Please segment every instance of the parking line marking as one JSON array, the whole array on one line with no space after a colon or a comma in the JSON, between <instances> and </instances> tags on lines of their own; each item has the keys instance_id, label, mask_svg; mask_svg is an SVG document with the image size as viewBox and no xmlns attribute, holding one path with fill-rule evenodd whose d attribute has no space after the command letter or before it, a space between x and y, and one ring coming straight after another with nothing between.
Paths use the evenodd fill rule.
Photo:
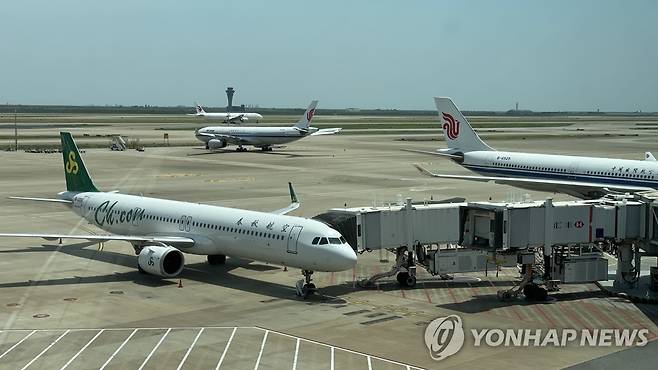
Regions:
<instances>
[{"instance_id":1,"label":"parking line marking","mask_svg":"<svg viewBox=\"0 0 658 370\"><path fill-rule=\"evenodd\" d=\"M368 355L367 358L368 369L371 370L372 370L372 363L371 356Z\"/></svg>"},{"instance_id":2,"label":"parking line marking","mask_svg":"<svg viewBox=\"0 0 658 370\"><path fill-rule=\"evenodd\" d=\"M158 348L170 332L173 329L169 328L161 338L152 350L139 368L138 370L142 370L147 363Z\"/></svg>"},{"instance_id":3,"label":"parking line marking","mask_svg":"<svg viewBox=\"0 0 658 370\"><path fill-rule=\"evenodd\" d=\"M292 370L296 370L297 366L298 357L298 353L300 344L300 340L298 337L296 340L296 344L294 357Z\"/></svg>"},{"instance_id":4,"label":"parking line marking","mask_svg":"<svg viewBox=\"0 0 658 370\"><path fill-rule=\"evenodd\" d=\"M28 334L18 342L8 349L3 353L0 355L0 359L10 352L24 341L37 332L37 330L34 330Z\"/></svg>"},{"instance_id":5,"label":"parking line marking","mask_svg":"<svg viewBox=\"0 0 658 370\"><path fill-rule=\"evenodd\" d=\"M216 367L216 370L219 369L223 361L231 343L237 330L237 327L234 327L230 337L220 358L218 363Z\"/></svg>"},{"instance_id":6,"label":"parking line marking","mask_svg":"<svg viewBox=\"0 0 658 370\"><path fill-rule=\"evenodd\" d=\"M334 349L335 349L332 345L331 347L331 351L330 368L332 370L334 370Z\"/></svg>"},{"instance_id":7,"label":"parking line marking","mask_svg":"<svg viewBox=\"0 0 658 370\"><path fill-rule=\"evenodd\" d=\"M269 335L269 330L265 330L265 333L263 337L261 345L259 354L255 365L254 370L257 370L259 366L264 348L267 339L268 333Z\"/></svg>"},{"instance_id":8,"label":"parking line marking","mask_svg":"<svg viewBox=\"0 0 658 370\"><path fill-rule=\"evenodd\" d=\"M100 368L99 370L103 370L110 362L119 352L125 345L134 335L139 329L135 328L127 338L122 343L108 359Z\"/></svg>"},{"instance_id":9,"label":"parking line marking","mask_svg":"<svg viewBox=\"0 0 658 370\"><path fill-rule=\"evenodd\" d=\"M188 357L199 338L201 334L202 334L205 328L201 328L190 346L185 354L176 370L180 370Z\"/></svg>"},{"instance_id":10,"label":"parking line marking","mask_svg":"<svg viewBox=\"0 0 658 370\"><path fill-rule=\"evenodd\" d=\"M31 365L37 360L46 352L52 347L62 338L70 332L70 328L69 330L67 330L62 334L43 350L27 364L20 370L23 370L27 368Z\"/></svg>"},{"instance_id":11,"label":"parking line marking","mask_svg":"<svg viewBox=\"0 0 658 370\"><path fill-rule=\"evenodd\" d=\"M101 334L106 330L102 329L90 340L63 366L59 370L63 370L69 366L86 348L90 346L93 341Z\"/></svg>"}]
</instances>

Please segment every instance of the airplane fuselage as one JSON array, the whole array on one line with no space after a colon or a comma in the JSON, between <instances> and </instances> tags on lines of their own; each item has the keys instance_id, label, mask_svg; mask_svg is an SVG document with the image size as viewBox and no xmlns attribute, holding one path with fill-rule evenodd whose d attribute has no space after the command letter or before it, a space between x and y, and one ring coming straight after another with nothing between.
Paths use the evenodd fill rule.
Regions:
<instances>
[{"instance_id":1,"label":"airplane fuselage","mask_svg":"<svg viewBox=\"0 0 658 370\"><path fill-rule=\"evenodd\" d=\"M232 127L217 126L213 127L207 127L197 130L196 135L197 139L206 143L212 139L233 138L226 140L232 144L236 144L262 146L276 145L289 143L303 138L317 131L317 128L311 127L307 130L301 130L294 127Z\"/></svg>"},{"instance_id":2,"label":"airplane fuselage","mask_svg":"<svg viewBox=\"0 0 658 370\"><path fill-rule=\"evenodd\" d=\"M542 179L580 181L602 184L637 186L658 189L658 162L620 159L543 154L495 151L471 151L464 154L463 160L457 161L464 167L482 175L491 176L517 177Z\"/></svg>"},{"instance_id":3,"label":"airplane fuselage","mask_svg":"<svg viewBox=\"0 0 658 370\"><path fill-rule=\"evenodd\" d=\"M73 211L101 229L113 234L141 236L177 236L194 239L194 246L173 246L186 253L204 255L227 255L318 271L340 271L351 268L357 260L354 252L337 231L318 221L299 217L192 203L115 193L95 192L64 194L64 198L72 200ZM327 238L327 244L318 244L318 238Z\"/></svg>"},{"instance_id":4,"label":"airplane fuselage","mask_svg":"<svg viewBox=\"0 0 658 370\"><path fill-rule=\"evenodd\" d=\"M196 116L211 120L221 120L224 122L235 120L240 121L254 120L258 122L263 119L263 116L257 113L250 113L252 112L244 113L210 113L204 112L206 113L198 113Z\"/></svg>"}]
</instances>

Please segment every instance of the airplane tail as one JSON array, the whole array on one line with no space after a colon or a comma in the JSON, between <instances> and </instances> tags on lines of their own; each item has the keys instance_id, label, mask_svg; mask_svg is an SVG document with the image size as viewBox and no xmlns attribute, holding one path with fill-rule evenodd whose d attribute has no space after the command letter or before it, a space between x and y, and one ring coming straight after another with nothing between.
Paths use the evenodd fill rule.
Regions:
<instances>
[{"instance_id":1,"label":"airplane tail","mask_svg":"<svg viewBox=\"0 0 658 370\"><path fill-rule=\"evenodd\" d=\"M473 151L488 151L495 150L483 142L453 102L450 97L435 97L435 102L442 125L445 140L449 148L463 153Z\"/></svg>"},{"instance_id":2,"label":"airplane tail","mask_svg":"<svg viewBox=\"0 0 658 370\"><path fill-rule=\"evenodd\" d=\"M294 126L300 129L306 130L308 129L314 115L318 101L319 100L313 100L308 107L304 114L298 121Z\"/></svg>"},{"instance_id":3,"label":"airplane tail","mask_svg":"<svg viewBox=\"0 0 658 370\"><path fill-rule=\"evenodd\" d=\"M201 106L197 104L196 107L196 114L199 115L204 114L206 113L202 106Z\"/></svg>"},{"instance_id":4,"label":"airplane tail","mask_svg":"<svg viewBox=\"0 0 658 370\"><path fill-rule=\"evenodd\" d=\"M74 192L98 192L98 191L85 167L83 160L80 156L79 152L74 140L69 132L60 132L61 141L67 191Z\"/></svg>"}]
</instances>

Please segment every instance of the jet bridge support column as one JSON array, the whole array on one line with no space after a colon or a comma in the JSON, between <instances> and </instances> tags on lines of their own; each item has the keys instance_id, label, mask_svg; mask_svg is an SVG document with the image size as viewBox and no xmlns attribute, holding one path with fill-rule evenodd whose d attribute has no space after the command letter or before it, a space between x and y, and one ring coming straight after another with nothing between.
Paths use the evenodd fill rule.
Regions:
<instances>
[{"instance_id":1,"label":"jet bridge support column","mask_svg":"<svg viewBox=\"0 0 658 370\"><path fill-rule=\"evenodd\" d=\"M406 263L407 275L403 275L397 279L400 281L405 281L407 286L414 286L416 282L416 269L414 257L414 231L413 214L414 210L411 198L405 198L405 204L406 244L407 256Z\"/></svg>"}]
</instances>

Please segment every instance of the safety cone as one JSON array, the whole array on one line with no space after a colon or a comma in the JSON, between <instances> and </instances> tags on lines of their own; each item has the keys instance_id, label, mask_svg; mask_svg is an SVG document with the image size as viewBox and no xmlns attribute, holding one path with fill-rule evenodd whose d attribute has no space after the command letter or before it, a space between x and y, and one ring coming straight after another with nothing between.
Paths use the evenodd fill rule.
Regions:
<instances>
[{"instance_id":1,"label":"safety cone","mask_svg":"<svg viewBox=\"0 0 658 370\"><path fill-rule=\"evenodd\" d=\"M178 287L178 288L182 288L183 287L182 282L181 278L180 280L179 278Z\"/></svg>"}]
</instances>

